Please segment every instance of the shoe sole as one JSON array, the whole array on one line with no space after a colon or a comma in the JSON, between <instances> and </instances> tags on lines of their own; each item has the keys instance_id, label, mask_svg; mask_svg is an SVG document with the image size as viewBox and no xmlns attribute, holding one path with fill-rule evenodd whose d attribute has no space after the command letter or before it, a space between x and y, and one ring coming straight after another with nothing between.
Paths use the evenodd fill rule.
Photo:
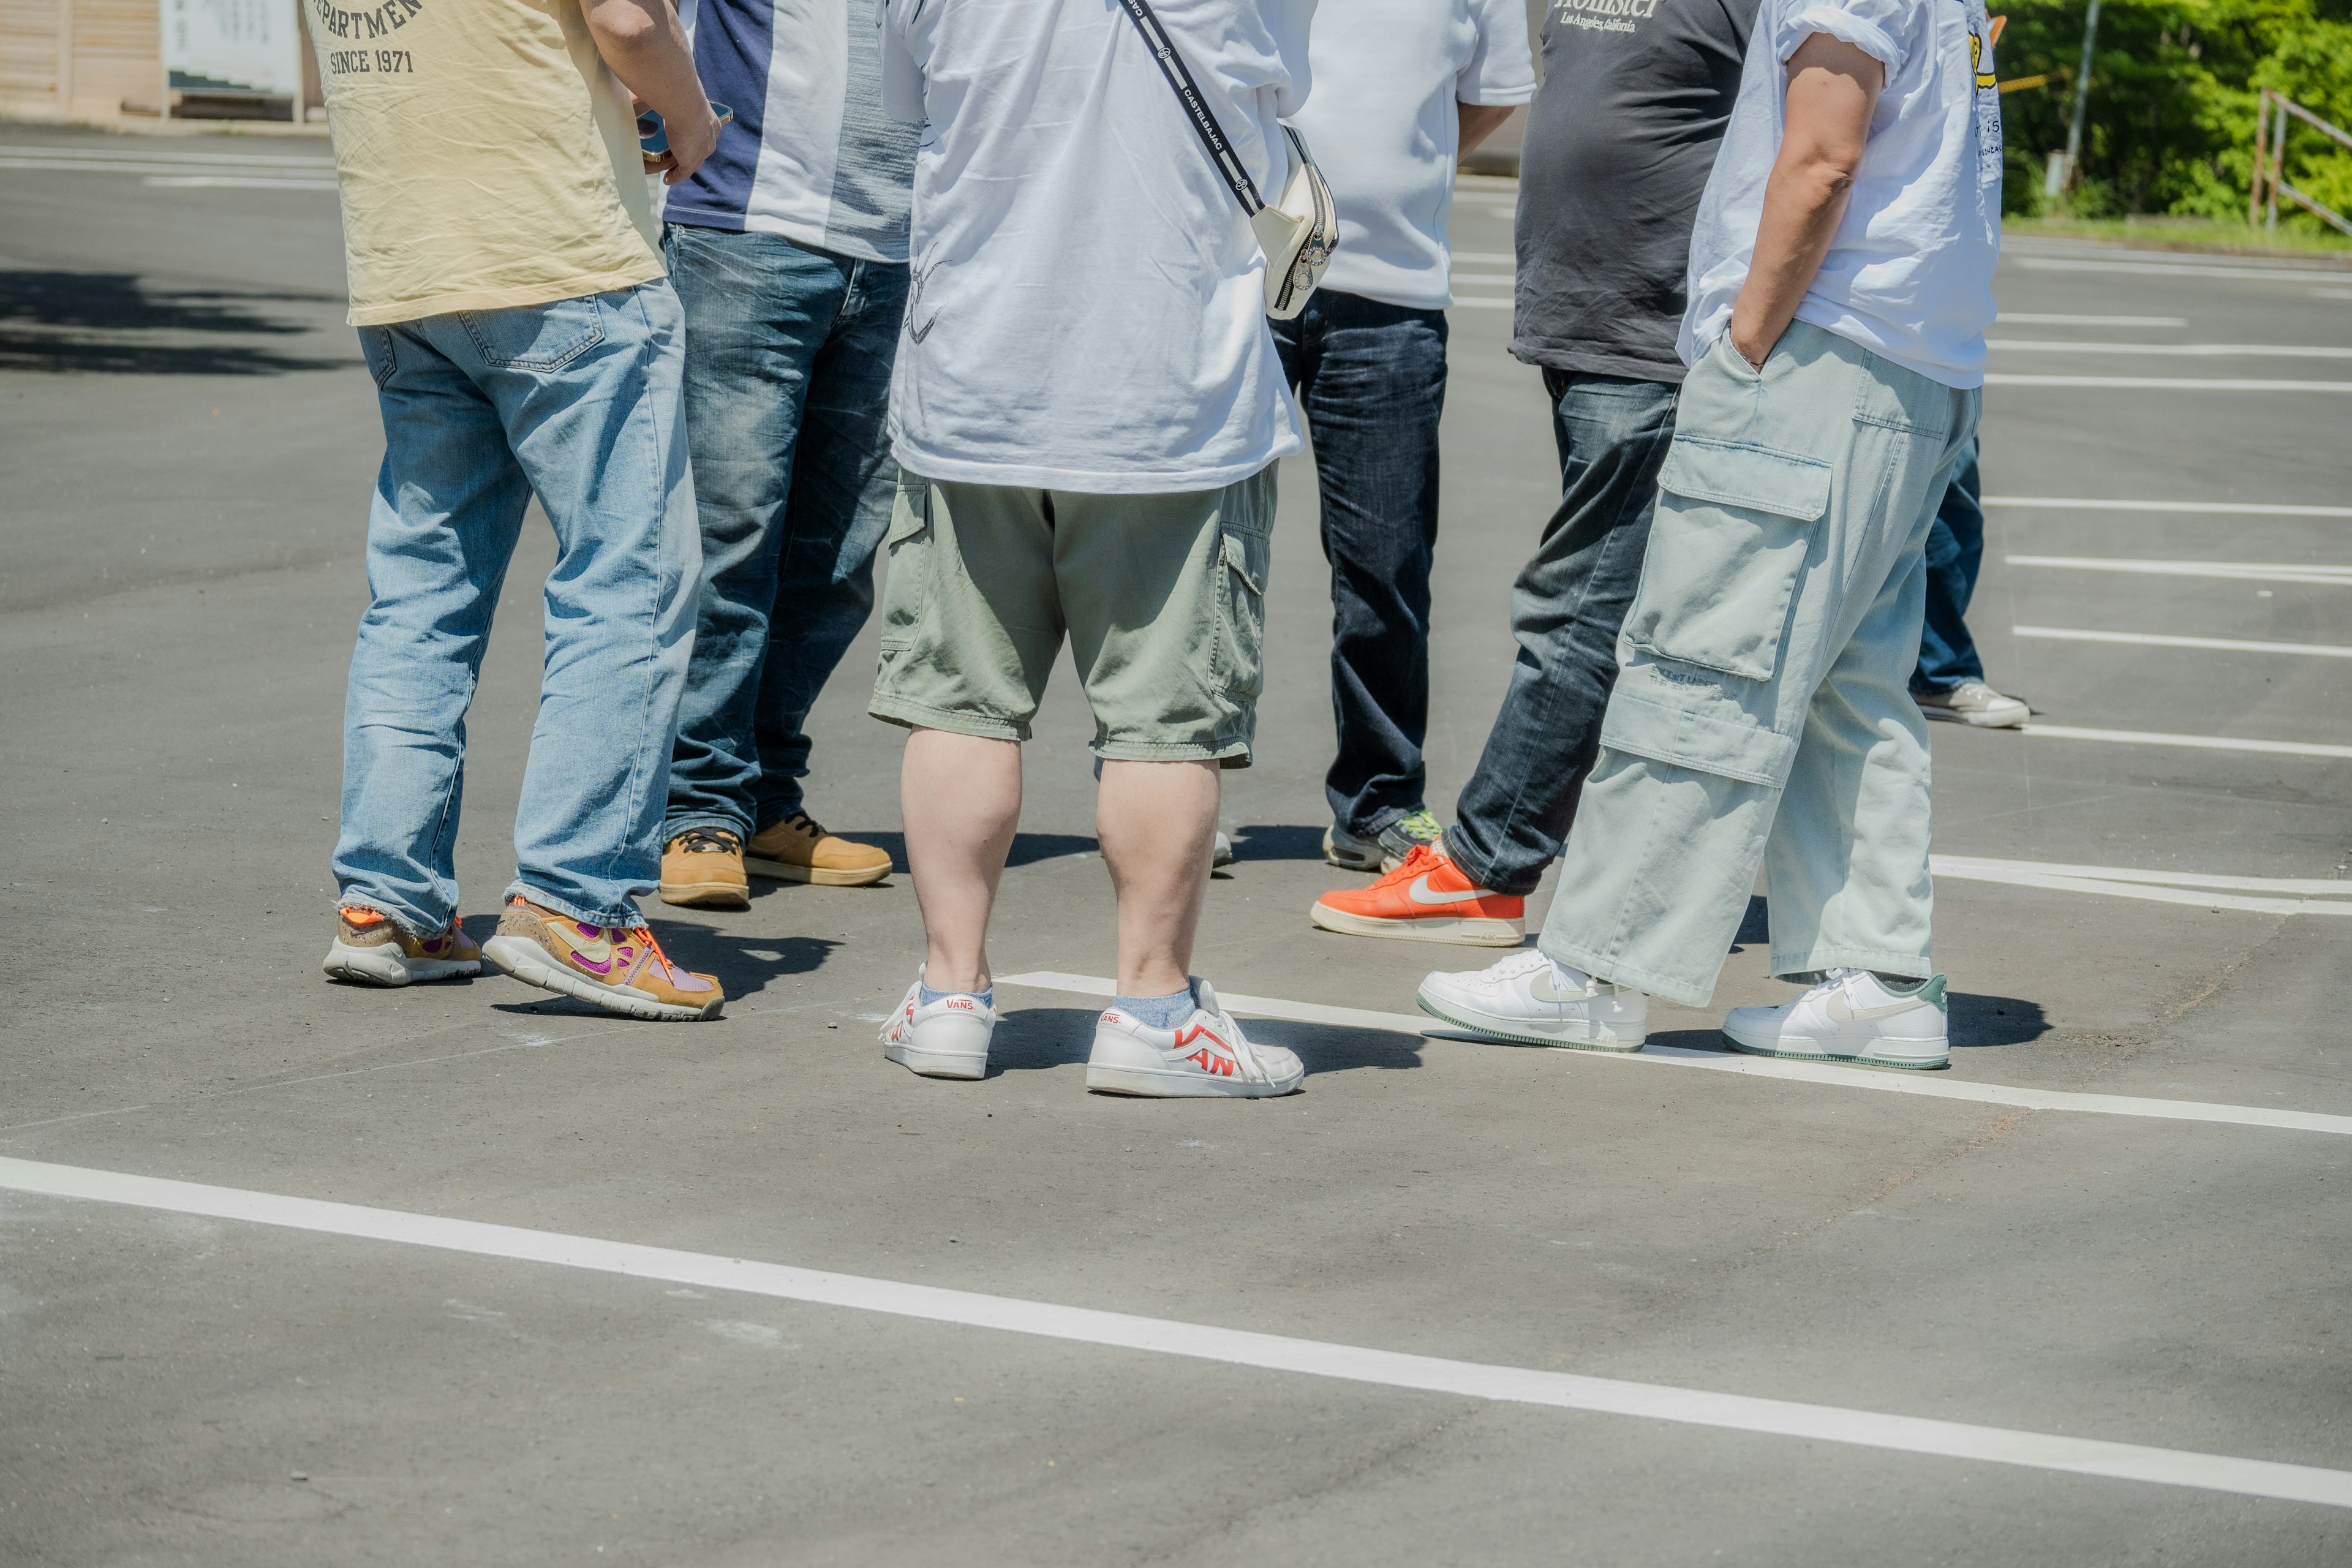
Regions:
<instances>
[{"instance_id":1,"label":"shoe sole","mask_svg":"<svg viewBox=\"0 0 2352 1568\"><path fill-rule=\"evenodd\" d=\"M1608 1040L1547 1036L1507 1029L1496 1023L1475 1023L1442 1010L1416 993L1416 1004L1423 1012L1447 1024L1497 1043L1627 1055L1640 1051L1647 1041L1645 1026L1641 1038L1626 1041L1619 1031L1601 1028L1597 1031L1614 1037ZM1589 1023L1584 1026L1589 1035L1597 1028Z\"/></svg>"},{"instance_id":2,"label":"shoe sole","mask_svg":"<svg viewBox=\"0 0 2352 1568\"><path fill-rule=\"evenodd\" d=\"M1978 728L2018 728L2030 721L2031 712L2012 718L1998 719L1969 715L1944 709L1931 708L1922 705L1921 712L1929 721L1956 722Z\"/></svg>"},{"instance_id":3,"label":"shoe sole","mask_svg":"<svg viewBox=\"0 0 2352 1568\"><path fill-rule=\"evenodd\" d=\"M409 960L396 951L384 947L352 947L337 941L322 963L323 972L331 978L390 988L453 978L478 976L481 967L480 961L446 960Z\"/></svg>"},{"instance_id":4,"label":"shoe sole","mask_svg":"<svg viewBox=\"0 0 2352 1568\"><path fill-rule=\"evenodd\" d=\"M662 901L672 906L730 910L748 910L751 904L747 889L727 882L673 884L666 882L659 885L658 893Z\"/></svg>"},{"instance_id":5,"label":"shoe sole","mask_svg":"<svg viewBox=\"0 0 2352 1568\"><path fill-rule=\"evenodd\" d=\"M723 1011L723 995L698 1007L663 1002L649 994L625 987L602 985L557 965L538 942L523 936L499 935L484 944L483 957L499 971L520 982L545 990L571 994L610 1012L649 1021L708 1021L719 1018Z\"/></svg>"},{"instance_id":6,"label":"shoe sole","mask_svg":"<svg viewBox=\"0 0 2352 1568\"><path fill-rule=\"evenodd\" d=\"M1519 947L1525 939L1525 921L1488 917L1429 917L1402 921L1351 914L1318 902L1309 911L1313 925L1336 933L1374 938L1486 947Z\"/></svg>"},{"instance_id":7,"label":"shoe sole","mask_svg":"<svg viewBox=\"0 0 2352 1568\"><path fill-rule=\"evenodd\" d=\"M1089 1092L1141 1098L1276 1098L1296 1091L1303 1082L1304 1073L1288 1079L1262 1082L1213 1078L1200 1072L1118 1066L1099 1066L1089 1062L1085 1086Z\"/></svg>"},{"instance_id":8,"label":"shoe sole","mask_svg":"<svg viewBox=\"0 0 2352 1568\"><path fill-rule=\"evenodd\" d=\"M747 874L771 879L822 886L863 886L880 881L890 874L893 867L889 864L867 869L845 871L803 866L793 863L755 858L747 856L744 863Z\"/></svg>"},{"instance_id":9,"label":"shoe sole","mask_svg":"<svg viewBox=\"0 0 2352 1568\"><path fill-rule=\"evenodd\" d=\"M965 1080L979 1080L986 1078L987 1059L985 1054L974 1058L966 1053L927 1051L909 1046L887 1044L883 1047L884 1058L905 1067L916 1075L929 1078Z\"/></svg>"},{"instance_id":10,"label":"shoe sole","mask_svg":"<svg viewBox=\"0 0 2352 1568\"><path fill-rule=\"evenodd\" d=\"M1948 1052L1937 1058L1904 1058L1866 1055L1841 1055L1824 1049L1791 1050L1767 1047L1743 1043L1727 1031L1719 1031L1724 1041L1734 1052L1781 1059L1884 1068L1900 1070L1935 1070L1949 1068Z\"/></svg>"}]
</instances>

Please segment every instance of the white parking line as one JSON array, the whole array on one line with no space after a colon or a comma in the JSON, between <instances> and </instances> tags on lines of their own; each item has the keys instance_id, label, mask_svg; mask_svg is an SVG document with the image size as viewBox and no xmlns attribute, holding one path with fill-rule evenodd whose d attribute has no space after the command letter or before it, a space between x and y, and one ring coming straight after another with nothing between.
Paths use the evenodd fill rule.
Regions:
<instances>
[{"instance_id":1,"label":"white parking line","mask_svg":"<svg viewBox=\"0 0 2352 1568\"><path fill-rule=\"evenodd\" d=\"M67 164L127 165L215 164L333 172L336 166L332 158L277 155L250 152L144 147L129 148L79 149L18 144L0 145L0 157L59 166Z\"/></svg>"},{"instance_id":2,"label":"white parking line","mask_svg":"<svg viewBox=\"0 0 2352 1568\"><path fill-rule=\"evenodd\" d=\"M2055 739L2129 744L2154 745L2274 754L2352 759L2352 745L2113 730L2056 725L2032 721L2011 730L2011 733Z\"/></svg>"},{"instance_id":3,"label":"white parking line","mask_svg":"<svg viewBox=\"0 0 2352 1568\"><path fill-rule=\"evenodd\" d=\"M2352 646L2210 637L2163 634L2105 631L2014 625L2011 635L2024 638L2313 657L2352 658Z\"/></svg>"},{"instance_id":4,"label":"white parking line","mask_svg":"<svg viewBox=\"0 0 2352 1568\"><path fill-rule=\"evenodd\" d=\"M2003 311L1997 315L1996 321L2017 324L2135 327L2186 327L2189 323L2186 318L2168 316L2099 315L2011 312Z\"/></svg>"},{"instance_id":5,"label":"white parking line","mask_svg":"<svg viewBox=\"0 0 2352 1568\"><path fill-rule=\"evenodd\" d=\"M0 1187L45 1196L98 1202L559 1267L1204 1362L1481 1400L1625 1415L1692 1426L2337 1507L2352 1507L2352 1471L1980 1426L1652 1384L1466 1362L1171 1321L533 1229L0 1157Z\"/></svg>"},{"instance_id":6,"label":"white parking line","mask_svg":"<svg viewBox=\"0 0 2352 1568\"><path fill-rule=\"evenodd\" d=\"M2309 914L2352 917L2352 882L2218 877L1934 855L1930 865L1935 876L2189 906L2283 915ZM2247 891L2277 895L2313 895L2248 897Z\"/></svg>"},{"instance_id":7,"label":"white parking line","mask_svg":"<svg viewBox=\"0 0 2352 1568\"><path fill-rule=\"evenodd\" d=\"M2034 257L2008 258L2012 265L2033 270L2107 272L2136 275L2232 279L2285 282L2345 282L2352 269L2279 268L2099 259Z\"/></svg>"},{"instance_id":8,"label":"white parking line","mask_svg":"<svg viewBox=\"0 0 2352 1568\"><path fill-rule=\"evenodd\" d=\"M2293 393L2352 393L2352 381L2312 381L2236 378L2137 377L1988 374L1983 377L1986 385L2170 391Z\"/></svg>"},{"instance_id":9,"label":"white parking line","mask_svg":"<svg viewBox=\"0 0 2352 1568\"><path fill-rule=\"evenodd\" d=\"M1594 1061L1639 1062L1694 1068L1751 1077L2023 1108L2214 1123L2352 1136L2352 1116L2274 1110L2271 1108L2011 1087L1908 1072L1837 1066L1652 1045L1633 1053L1580 1053ZM1388 1014L1218 991L1220 1002L1238 1015L1411 1035L1446 1031L1448 1026L1424 1016ZM1116 993L1111 979L1050 971L996 977L996 983L1108 998Z\"/></svg>"},{"instance_id":10,"label":"white parking line","mask_svg":"<svg viewBox=\"0 0 2352 1568\"><path fill-rule=\"evenodd\" d=\"M2352 506L2161 500L2130 500L2098 498L2010 496L1998 495L1980 498L1983 506L2059 510L2108 510L2248 516L2352 519Z\"/></svg>"},{"instance_id":11,"label":"white parking line","mask_svg":"<svg viewBox=\"0 0 2352 1568\"><path fill-rule=\"evenodd\" d=\"M2233 563L2133 558L2008 555L2002 559L2009 565L2177 576L2218 580L2274 582L2352 587L2352 565L2306 565L2293 563Z\"/></svg>"},{"instance_id":12,"label":"white parking line","mask_svg":"<svg viewBox=\"0 0 2352 1568\"><path fill-rule=\"evenodd\" d=\"M2352 347L2311 345L2194 343L2164 344L2094 342L1987 339L1986 348L2014 352L2057 352L2084 353L2219 357L2273 357L2326 359L2352 359Z\"/></svg>"}]
</instances>

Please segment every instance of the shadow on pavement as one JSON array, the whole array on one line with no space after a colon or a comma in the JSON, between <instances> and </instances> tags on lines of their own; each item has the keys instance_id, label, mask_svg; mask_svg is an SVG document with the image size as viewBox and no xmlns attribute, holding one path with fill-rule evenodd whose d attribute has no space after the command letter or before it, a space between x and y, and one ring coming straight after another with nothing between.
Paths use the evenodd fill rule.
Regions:
<instances>
[{"instance_id":1,"label":"shadow on pavement","mask_svg":"<svg viewBox=\"0 0 2352 1568\"><path fill-rule=\"evenodd\" d=\"M158 334L206 334L217 337L302 335L314 330L317 322L265 314L257 307L275 304L341 305L340 297L307 292L229 292L152 287L131 274L19 269L0 271L0 369L57 373L263 375L341 368L362 363L356 353L331 358L289 355L250 342L155 341Z\"/></svg>"},{"instance_id":2,"label":"shadow on pavement","mask_svg":"<svg viewBox=\"0 0 2352 1568\"><path fill-rule=\"evenodd\" d=\"M1316 1074L1362 1068L1397 1070L1419 1068L1422 1037L1296 1021L1250 1018L1242 1021L1249 1038L1296 1050L1312 1078ZM1058 1007L1017 1008L1005 1013L991 1043L990 1076L1004 1072L1040 1070L1085 1062L1089 1053L1097 1010Z\"/></svg>"},{"instance_id":3,"label":"shadow on pavement","mask_svg":"<svg viewBox=\"0 0 2352 1568\"><path fill-rule=\"evenodd\" d=\"M1324 829L1318 826L1258 824L1238 826L1231 833L1236 860L1323 860L1322 839Z\"/></svg>"},{"instance_id":4,"label":"shadow on pavement","mask_svg":"<svg viewBox=\"0 0 2352 1568\"><path fill-rule=\"evenodd\" d=\"M1949 992L1948 1042L1954 1048L2010 1046L2029 1043L2049 1033L2051 1027L2042 1005L2032 1001L2012 997Z\"/></svg>"},{"instance_id":5,"label":"shadow on pavement","mask_svg":"<svg viewBox=\"0 0 2352 1568\"><path fill-rule=\"evenodd\" d=\"M1017 833L1006 862L1010 869L1047 860L1098 852L1098 842L1091 836L1049 833L1039 834ZM894 879L908 875L908 863L904 833L896 831L867 831L828 825L828 830L852 840L882 848L891 857ZM762 894L800 885L755 878L751 886L755 899ZM890 878L867 887L885 888L891 885Z\"/></svg>"}]
</instances>

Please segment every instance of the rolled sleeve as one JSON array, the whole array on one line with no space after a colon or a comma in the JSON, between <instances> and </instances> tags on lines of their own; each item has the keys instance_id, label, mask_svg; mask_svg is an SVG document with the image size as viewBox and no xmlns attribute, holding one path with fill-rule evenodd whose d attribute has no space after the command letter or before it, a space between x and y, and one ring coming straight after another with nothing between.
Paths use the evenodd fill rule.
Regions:
<instances>
[{"instance_id":1,"label":"rolled sleeve","mask_svg":"<svg viewBox=\"0 0 2352 1568\"><path fill-rule=\"evenodd\" d=\"M1881 62L1890 79L1901 69L1907 56L1900 38L1907 32L1906 16L1912 8L1894 0L1812 0L1785 14L1775 39L1776 58L1784 64L1810 35L1826 34L1854 46Z\"/></svg>"},{"instance_id":2,"label":"rolled sleeve","mask_svg":"<svg viewBox=\"0 0 2352 1568\"><path fill-rule=\"evenodd\" d=\"M1459 102L1481 106L1511 106L1530 101L1537 84L1523 0L1474 0L1471 11L1477 36L1472 55L1456 75L1455 97Z\"/></svg>"}]
</instances>

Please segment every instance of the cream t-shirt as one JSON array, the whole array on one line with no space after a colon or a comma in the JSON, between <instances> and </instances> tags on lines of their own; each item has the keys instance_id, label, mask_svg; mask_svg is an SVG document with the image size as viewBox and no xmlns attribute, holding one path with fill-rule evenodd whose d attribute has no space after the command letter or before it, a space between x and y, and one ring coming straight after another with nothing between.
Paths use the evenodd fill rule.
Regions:
<instances>
[{"instance_id":1,"label":"cream t-shirt","mask_svg":"<svg viewBox=\"0 0 2352 1568\"><path fill-rule=\"evenodd\" d=\"M457 310L533 305L627 287L664 276L655 220L627 94L600 58L577 0L393 0L359 11L308 0L340 175L352 324L383 324Z\"/></svg>"}]
</instances>

